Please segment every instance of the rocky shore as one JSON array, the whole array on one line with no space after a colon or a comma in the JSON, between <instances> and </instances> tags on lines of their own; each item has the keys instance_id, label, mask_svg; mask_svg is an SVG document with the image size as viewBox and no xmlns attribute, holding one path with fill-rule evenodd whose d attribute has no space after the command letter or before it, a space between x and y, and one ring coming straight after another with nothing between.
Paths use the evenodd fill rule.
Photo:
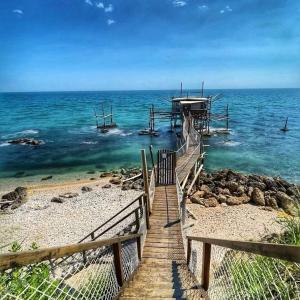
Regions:
<instances>
[{"instance_id":1,"label":"rocky shore","mask_svg":"<svg viewBox=\"0 0 300 300\"><path fill-rule=\"evenodd\" d=\"M191 203L195 203L205 207L232 206L250 203L269 209L282 210L290 215L294 215L296 206L300 204L300 190L299 186L290 183L279 177L270 177L258 175L249 175L243 174L226 169L209 174L204 172L200 174L197 184L189 198Z\"/></svg>"}]
</instances>

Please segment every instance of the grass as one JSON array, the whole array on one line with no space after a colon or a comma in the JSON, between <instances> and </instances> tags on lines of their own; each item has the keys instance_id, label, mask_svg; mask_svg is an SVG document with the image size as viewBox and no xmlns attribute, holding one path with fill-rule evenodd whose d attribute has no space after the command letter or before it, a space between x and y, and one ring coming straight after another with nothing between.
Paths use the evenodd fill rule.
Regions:
<instances>
[{"instance_id":1,"label":"grass","mask_svg":"<svg viewBox=\"0 0 300 300\"><path fill-rule=\"evenodd\" d=\"M232 291L233 295L239 295L247 299L298 299L300 286L300 266L295 263L282 260L265 257L264 256L243 254L239 257L235 255L230 262L230 271L232 275L232 279L233 287ZM300 245L300 205L297 208L297 213L295 217L285 216L287 217L281 217L278 222L283 226L284 233L271 242L290 245Z\"/></svg>"}]
</instances>

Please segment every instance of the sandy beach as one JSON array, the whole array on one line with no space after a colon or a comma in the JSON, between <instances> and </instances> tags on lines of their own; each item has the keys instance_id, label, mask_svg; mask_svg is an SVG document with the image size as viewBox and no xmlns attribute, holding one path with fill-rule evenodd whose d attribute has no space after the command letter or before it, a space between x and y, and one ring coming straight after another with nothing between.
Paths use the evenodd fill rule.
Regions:
<instances>
[{"instance_id":1,"label":"sandy beach","mask_svg":"<svg viewBox=\"0 0 300 300\"><path fill-rule=\"evenodd\" d=\"M141 191L131 190L123 191L120 186L111 184L111 188L102 188L109 183L110 177L93 180L83 179L79 181L66 181L59 183L42 182L34 185L28 188L28 201L18 208L12 211L0 214L0 246L2 246L1 252L7 251L9 247L2 247L16 241L22 244L22 248L27 249L34 241L40 247L56 246L77 242L86 235L111 217L134 199L141 194ZM59 203L51 202L51 199L66 193L73 193L79 195L74 197L65 199L64 203ZM84 192L80 189L84 186L93 189L88 192Z\"/></svg>"}]
</instances>

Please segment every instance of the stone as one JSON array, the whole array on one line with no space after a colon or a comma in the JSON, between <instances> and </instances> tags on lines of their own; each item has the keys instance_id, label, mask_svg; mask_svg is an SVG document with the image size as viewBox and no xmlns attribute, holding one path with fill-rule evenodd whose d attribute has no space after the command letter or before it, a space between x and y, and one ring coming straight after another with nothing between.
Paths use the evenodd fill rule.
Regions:
<instances>
[{"instance_id":1,"label":"stone","mask_svg":"<svg viewBox=\"0 0 300 300\"><path fill-rule=\"evenodd\" d=\"M248 186L251 187L261 189L259 190L264 191L266 189L266 185L262 182L256 181L248 181Z\"/></svg>"},{"instance_id":2,"label":"stone","mask_svg":"<svg viewBox=\"0 0 300 300\"><path fill-rule=\"evenodd\" d=\"M129 184L123 184L121 189L124 190L130 190L131 189L131 185Z\"/></svg>"},{"instance_id":3,"label":"stone","mask_svg":"<svg viewBox=\"0 0 300 300\"><path fill-rule=\"evenodd\" d=\"M81 188L82 192L88 192L92 191L92 188L87 186L84 186Z\"/></svg>"},{"instance_id":4,"label":"stone","mask_svg":"<svg viewBox=\"0 0 300 300\"><path fill-rule=\"evenodd\" d=\"M252 197L252 195L254 188L250 186L249 188L248 186L248 190L247 195L250 197Z\"/></svg>"},{"instance_id":5,"label":"stone","mask_svg":"<svg viewBox=\"0 0 300 300\"><path fill-rule=\"evenodd\" d=\"M102 186L102 188L111 188L111 184L104 184L106 185Z\"/></svg>"},{"instance_id":6,"label":"stone","mask_svg":"<svg viewBox=\"0 0 300 300\"><path fill-rule=\"evenodd\" d=\"M14 209L22 205L27 199L27 188L23 187L17 187L15 190L4 195L2 197L3 200L7 200L7 203L2 204L0 207L1 210L7 209L9 207L12 209Z\"/></svg>"},{"instance_id":7,"label":"stone","mask_svg":"<svg viewBox=\"0 0 300 300\"><path fill-rule=\"evenodd\" d=\"M226 186L229 190L232 194L233 193L236 192L239 186L237 182L233 181L229 181L226 185Z\"/></svg>"},{"instance_id":8,"label":"stone","mask_svg":"<svg viewBox=\"0 0 300 300\"><path fill-rule=\"evenodd\" d=\"M121 182L122 182L120 177L112 177L114 178L110 179L110 183L117 185L121 184Z\"/></svg>"},{"instance_id":9,"label":"stone","mask_svg":"<svg viewBox=\"0 0 300 300\"><path fill-rule=\"evenodd\" d=\"M240 184L234 194L238 196L240 196L244 194L245 193L245 189L244 186L241 185Z\"/></svg>"},{"instance_id":10,"label":"stone","mask_svg":"<svg viewBox=\"0 0 300 300\"><path fill-rule=\"evenodd\" d=\"M41 178L41 181L44 181L52 179L54 177L51 175L49 176L48 176Z\"/></svg>"},{"instance_id":11,"label":"stone","mask_svg":"<svg viewBox=\"0 0 300 300\"><path fill-rule=\"evenodd\" d=\"M214 207L218 206L219 203L218 202L216 198L212 197L211 198L205 199L204 202L204 206L207 207Z\"/></svg>"},{"instance_id":12,"label":"stone","mask_svg":"<svg viewBox=\"0 0 300 300\"><path fill-rule=\"evenodd\" d=\"M132 189L137 190L141 190L144 188L138 183L136 182L132 184Z\"/></svg>"},{"instance_id":13,"label":"stone","mask_svg":"<svg viewBox=\"0 0 300 300\"><path fill-rule=\"evenodd\" d=\"M256 187L254 187L252 194L251 199L256 205L263 206L265 205L264 193L258 188Z\"/></svg>"},{"instance_id":14,"label":"stone","mask_svg":"<svg viewBox=\"0 0 300 300\"><path fill-rule=\"evenodd\" d=\"M240 198L242 197L231 196L226 199L226 204L230 206L237 205L239 205L243 203L242 199Z\"/></svg>"},{"instance_id":15,"label":"stone","mask_svg":"<svg viewBox=\"0 0 300 300\"><path fill-rule=\"evenodd\" d=\"M263 181L264 181L265 184L267 189L270 190L271 190L275 191L277 188L277 184L273 178L265 177Z\"/></svg>"},{"instance_id":16,"label":"stone","mask_svg":"<svg viewBox=\"0 0 300 300\"><path fill-rule=\"evenodd\" d=\"M63 198L59 197L53 197L51 200L51 202L58 203L64 203L65 201Z\"/></svg>"},{"instance_id":17,"label":"stone","mask_svg":"<svg viewBox=\"0 0 300 300\"><path fill-rule=\"evenodd\" d=\"M227 207L228 205L225 203L224 203L219 204L223 207Z\"/></svg>"},{"instance_id":18,"label":"stone","mask_svg":"<svg viewBox=\"0 0 300 300\"><path fill-rule=\"evenodd\" d=\"M227 197L226 196L221 194L220 196L219 194L217 198L220 203L226 203Z\"/></svg>"},{"instance_id":19,"label":"stone","mask_svg":"<svg viewBox=\"0 0 300 300\"><path fill-rule=\"evenodd\" d=\"M18 138L20 139L16 139L8 141L9 144L13 144L30 145L37 146L42 144L44 142L40 140L36 140L28 138Z\"/></svg>"},{"instance_id":20,"label":"stone","mask_svg":"<svg viewBox=\"0 0 300 300\"><path fill-rule=\"evenodd\" d=\"M296 211L295 210L295 205L294 201L291 197L286 194L282 192L278 191L276 194L276 197L279 208L280 207L286 212L289 214L294 215L295 215Z\"/></svg>"},{"instance_id":21,"label":"stone","mask_svg":"<svg viewBox=\"0 0 300 300\"><path fill-rule=\"evenodd\" d=\"M193 195L190 197L190 201L195 204L199 204L204 205L204 199L199 198L195 197Z\"/></svg>"},{"instance_id":22,"label":"stone","mask_svg":"<svg viewBox=\"0 0 300 300\"><path fill-rule=\"evenodd\" d=\"M200 191L204 191L206 193L210 193L211 191L211 190L207 185L203 184L200 188Z\"/></svg>"},{"instance_id":23,"label":"stone","mask_svg":"<svg viewBox=\"0 0 300 300\"><path fill-rule=\"evenodd\" d=\"M286 191L286 194L290 196L297 196L295 197L300 198L300 190L296 187L298 186L293 186L289 187Z\"/></svg>"},{"instance_id":24,"label":"stone","mask_svg":"<svg viewBox=\"0 0 300 300\"><path fill-rule=\"evenodd\" d=\"M100 175L101 178L110 177L112 176L112 173L110 172L105 172Z\"/></svg>"},{"instance_id":25,"label":"stone","mask_svg":"<svg viewBox=\"0 0 300 300\"><path fill-rule=\"evenodd\" d=\"M271 207L275 209L278 209L278 207L276 199L273 197L267 196L269 197L265 197L266 203L266 205Z\"/></svg>"},{"instance_id":26,"label":"stone","mask_svg":"<svg viewBox=\"0 0 300 300\"><path fill-rule=\"evenodd\" d=\"M222 194L225 195L230 195L230 193L229 189L225 188L224 190L223 188Z\"/></svg>"},{"instance_id":27,"label":"stone","mask_svg":"<svg viewBox=\"0 0 300 300\"><path fill-rule=\"evenodd\" d=\"M204 197L206 193L207 192L200 190L202 191L196 191L193 195L194 197L199 198L204 198Z\"/></svg>"},{"instance_id":28,"label":"stone","mask_svg":"<svg viewBox=\"0 0 300 300\"><path fill-rule=\"evenodd\" d=\"M68 198L66 199L73 198L79 196L79 194L77 193L68 192L60 195L58 196L62 198Z\"/></svg>"},{"instance_id":29,"label":"stone","mask_svg":"<svg viewBox=\"0 0 300 300\"><path fill-rule=\"evenodd\" d=\"M89 179L92 181L97 179L93 177Z\"/></svg>"}]
</instances>

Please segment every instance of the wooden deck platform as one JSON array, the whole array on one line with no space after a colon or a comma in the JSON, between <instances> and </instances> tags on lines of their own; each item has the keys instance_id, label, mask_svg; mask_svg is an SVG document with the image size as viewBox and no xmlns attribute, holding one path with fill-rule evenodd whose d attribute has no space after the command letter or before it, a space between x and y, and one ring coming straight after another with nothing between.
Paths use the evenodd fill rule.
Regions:
<instances>
[{"instance_id":1,"label":"wooden deck platform","mask_svg":"<svg viewBox=\"0 0 300 300\"><path fill-rule=\"evenodd\" d=\"M187 267L184 250L178 208L177 194L175 184L168 186L162 186L156 187L155 196L150 219L151 229L148 231L143 252L141 265L138 270L133 279L125 289L121 293L120 299L194 299L203 299L201 290L195 288L197 281Z\"/></svg>"}]
</instances>

